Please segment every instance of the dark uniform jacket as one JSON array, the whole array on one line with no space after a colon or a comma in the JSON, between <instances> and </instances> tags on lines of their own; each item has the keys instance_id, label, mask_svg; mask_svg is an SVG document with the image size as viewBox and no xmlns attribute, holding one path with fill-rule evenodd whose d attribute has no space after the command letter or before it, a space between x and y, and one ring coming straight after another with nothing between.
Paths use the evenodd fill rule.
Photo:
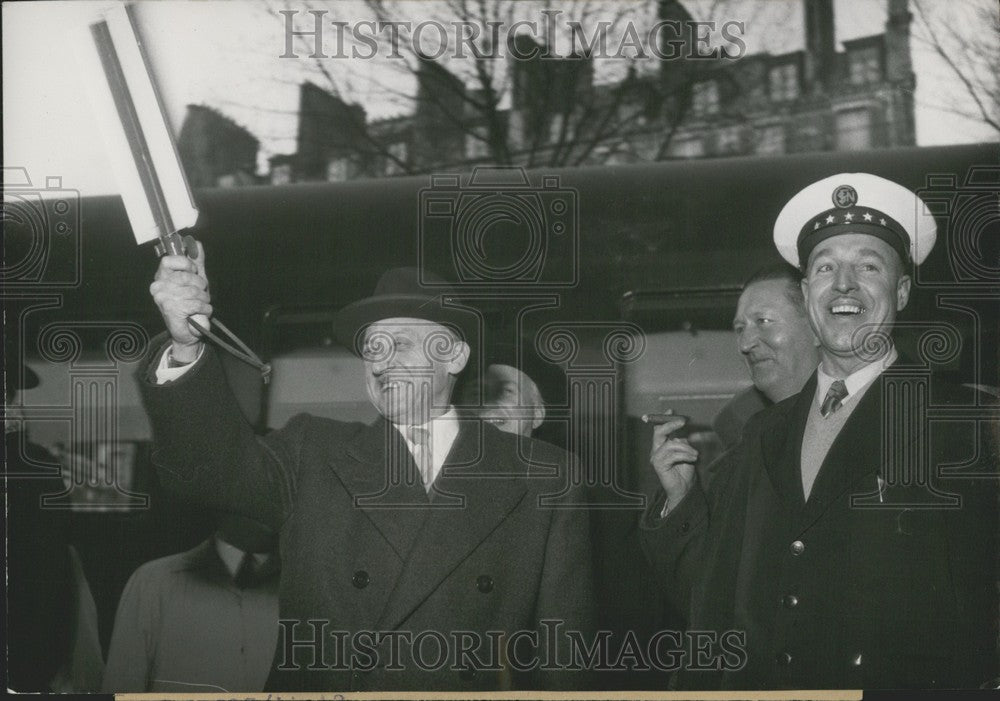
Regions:
<instances>
[{"instance_id":1,"label":"dark uniform jacket","mask_svg":"<svg viewBox=\"0 0 1000 701\"><path fill-rule=\"evenodd\" d=\"M918 381L902 392L894 378L899 362L874 381L833 443L818 475L808 501L804 501L800 468L801 437L816 389L815 374L800 393L753 417L739 446L726 455L708 494L697 485L667 517L661 519L662 493L642 518L641 535L645 551L681 610L689 611L689 629L745 634L745 659L728 658L718 671L689 671L679 677L681 686L709 688L845 688L976 687L996 675L996 560L997 548L996 445L986 445L972 423L928 418L918 409L895 410L908 391L924 392L928 385ZM976 404L977 399L962 388L933 382L929 396L931 411ZM903 476L898 467L914 466L921 450L932 469Z\"/></svg>"},{"instance_id":2,"label":"dark uniform jacket","mask_svg":"<svg viewBox=\"0 0 1000 701\"><path fill-rule=\"evenodd\" d=\"M495 689L509 686L560 687L585 682L584 675L536 670L523 676L512 673L491 632L539 631L539 655L544 659L548 618L560 622L559 632L591 629L594 613L587 511L578 507L580 494L567 483L567 454L545 443L521 439L476 422L463 422L429 500L402 436L382 419L369 426L301 415L261 440L255 437L239 413L216 354L207 348L203 358L177 381L157 387L153 373L159 350L151 357L143 388L156 442L152 460L164 485L202 504L255 518L280 531L281 570L280 618L298 623L280 633L269 690ZM437 670L423 671L413 664L404 637L373 639L363 632L405 631L414 638L423 634L422 661L431 668L441 661L437 652L443 636L451 655ZM472 646L480 640L473 653L488 667L505 666L505 671L459 669L479 664L458 655L458 648ZM519 661L530 663L533 640L522 635ZM336 650L344 637L357 653L354 664ZM291 649L291 632L297 641L323 639L322 650L303 644Z\"/></svg>"}]
</instances>

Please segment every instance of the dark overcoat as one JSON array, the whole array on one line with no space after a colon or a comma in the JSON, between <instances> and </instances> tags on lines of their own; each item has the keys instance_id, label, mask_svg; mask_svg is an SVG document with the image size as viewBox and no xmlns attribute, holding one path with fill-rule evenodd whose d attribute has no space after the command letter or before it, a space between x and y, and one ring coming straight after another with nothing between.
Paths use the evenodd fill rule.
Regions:
<instances>
[{"instance_id":1,"label":"dark overcoat","mask_svg":"<svg viewBox=\"0 0 1000 701\"><path fill-rule=\"evenodd\" d=\"M801 484L800 456L804 426L817 387L815 374L799 394L755 416L747 425L741 445L724 455L708 494L697 485L666 518L660 518L662 492L643 516L640 532L645 552L680 609L688 611L690 630L733 631L745 636L745 660L730 656L717 671L688 671L680 676L681 686L708 688L852 688L977 687L997 674L997 545L996 446L984 437L986 424L972 419L991 415L981 395L945 383L900 379L906 368L899 362L871 384L831 447L806 502Z\"/></svg>"},{"instance_id":2,"label":"dark overcoat","mask_svg":"<svg viewBox=\"0 0 1000 701\"><path fill-rule=\"evenodd\" d=\"M428 498L402 436L383 419L372 425L338 422L302 414L262 439L255 436L239 412L216 354L209 347L197 364L176 381L157 386L152 369L163 347L155 345L144 376L144 395L154 434L153 463L164 486L200 504L256 518L280 532L281 561L280 616L283 622L268 688L274 690L338 690L560 688L587 683L585 675L537 669L529 672L536 639L522 632L516 665L507 656L510 636L518 631L538 632L538 659L544 664L547 640L575 629L589 636L594 617L588 518L577 488L571 487L566 454L553 446L503 433L479 422L464 422ZM422 669L414 663L406 636L422 642ZM471 648L476 659L461 655L461 647ZM322 640L322 647L300 642ZM448 656L441 660L442 641Z\"/></svg>"}]
</instances>

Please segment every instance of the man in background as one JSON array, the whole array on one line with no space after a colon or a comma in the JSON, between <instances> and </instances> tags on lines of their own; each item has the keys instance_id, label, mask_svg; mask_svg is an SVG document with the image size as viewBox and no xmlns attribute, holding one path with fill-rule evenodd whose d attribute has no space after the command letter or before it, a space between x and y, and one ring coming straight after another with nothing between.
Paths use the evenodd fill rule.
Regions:
<instances>
[{"instance_id":1,"label":"man in background","mask_svg":"<svg viewBox=\"0 0 1000 701\"><path fill-rule=\"evenodd\" d=\"M801 273L785 263L763 267L753 274L744 285L733 321L739 351L744 359L754 385L736 395L716 416L713 427L727 449L738 443L747 420L756 413L799 392L819 363L818 341L810 326L801 288Z\"/></svg>"},{"instance_id":2,"label":"man in background","mask_svg":"<svg viewBox=\"0 0 1000 701\"><path fill-rule=\"evenodd\" d=\"M261 692L269 672L278 634L278 602L279 564L276 533L255 521L232 514L220 514L215 534L190 551L151 561L138 568L127 583L120 600L102 687L105 693L140 692Z\"/></svg>"}]
</instances>

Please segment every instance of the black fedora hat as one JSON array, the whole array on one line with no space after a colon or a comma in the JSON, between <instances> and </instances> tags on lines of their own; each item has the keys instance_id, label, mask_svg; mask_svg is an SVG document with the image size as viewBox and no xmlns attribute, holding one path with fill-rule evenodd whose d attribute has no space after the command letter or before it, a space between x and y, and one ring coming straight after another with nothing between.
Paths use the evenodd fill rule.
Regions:
<instances>
[{"instance_id":1,"label":"black fedora hat","mask_svg":"<svg viewBox=\"0 0 1000 701\"><path fill-rule=\"evenodd\" d=\"M404 317L426 320L446 326L456 332L468 343L473 343L478 336L479 316L471 310L448 305L456 292L439 276L415 267L403 267L388 270L379 279L372 296L354 302L344 307L336 314L334 331L338 342L356 354L360 354L361 335L366 327L372 323L383 319Z\"/></svg>"}]
</instances>

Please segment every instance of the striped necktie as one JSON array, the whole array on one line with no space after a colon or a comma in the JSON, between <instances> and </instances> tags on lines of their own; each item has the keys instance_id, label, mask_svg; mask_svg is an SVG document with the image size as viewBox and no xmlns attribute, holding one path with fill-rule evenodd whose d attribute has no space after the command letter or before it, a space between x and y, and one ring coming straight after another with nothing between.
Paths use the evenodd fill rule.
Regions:
<instances>
[{"instance_id":1,"label":"striped necktie","mask_svg":"<svg viewBox=\"0 0 1000 701\"><path fill-rule=\"evenodd\" d=\"M848 396L848 391L843 380L836 380L831 385L824 399L820 410L821 414L824 418L841 407L843 399Z\"/></svg>"},{"instance_id":2,"label":"striped necktie","mask_svg":"<svg viewBox=\"0 0 1000 701\"><path fill-rule=\"evenodd\" d=\"M409 439L413 446L412 448L414 460L420 472L425 490L429 491L431 484L432 456L430 441L430 432L426 429L410 425L407 429Z\"/></svg>"}]
</instances>

